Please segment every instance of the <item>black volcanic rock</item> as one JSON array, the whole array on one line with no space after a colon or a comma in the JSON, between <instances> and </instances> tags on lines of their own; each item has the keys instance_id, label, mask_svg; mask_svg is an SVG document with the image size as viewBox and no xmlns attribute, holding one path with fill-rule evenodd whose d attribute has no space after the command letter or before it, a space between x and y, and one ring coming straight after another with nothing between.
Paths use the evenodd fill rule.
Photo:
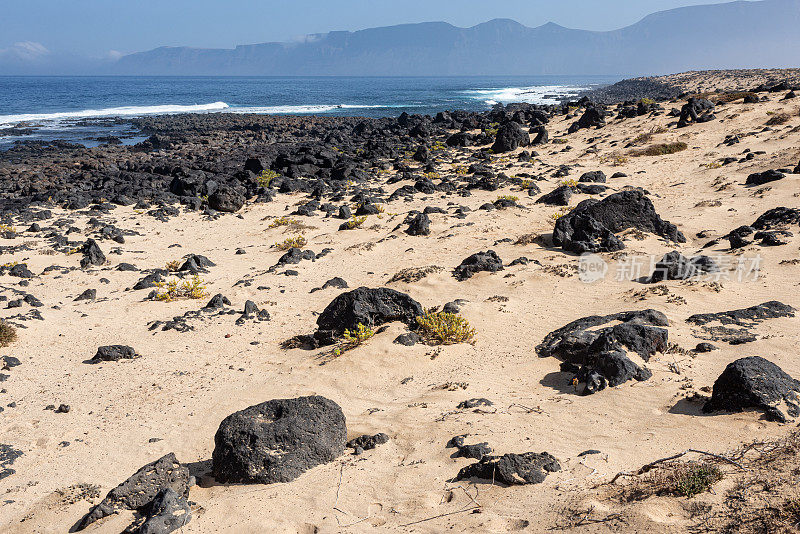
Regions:
<instances>
[{"instance_id":1,"label":"black volcanic rock","mask_svg":"<svg viewBox=\"0 0 800 534\"><path fill-rule=\"evenodd\" d=\"M485 456L478 462L462 468L454 480L458 481L476 478L508 485L518 485L537 484L544 481L548 473L560 471L561 467L557 459L545 452L541 453L528 452L521 454L506 454L502 456Z\"/></svg>"},{"instance_id":2,"label":"black volcanic rock","mask_svg":"<svg viewBox=\"0 0 800 534\"><path fill-rule=\"evenodd\" d=\"M234 413L223 420L215 436L212 471L215 479L223 483L255 483L266 484L292 481L312 467L333 461L344 452L347 435L345 416L337 403L320 396L310 396L291 399L278 399L265 402Z\"/></svg>"},{"instance_id":3,"label":"black volcanic rock","mask_svg":"<svg viewBox=\"0 0 800 534\"><path fill-rule=\"evenodd\" d=\"M77 530L82 530L98 520L123 510L142 510L149 505L163 489L168 488L185 497L189 490L189 472L187 468L179 463L173 453L169 453L161 458L141 468L133 475L108 493L106 497L87 514L77 526Z\"/></svg>"},{"instance_id":4,"label":"black volcanic rock","mask_svg":"<svg viewBox=\"0 0 800 534\"><path fill-rule=\"evenodd\" d=\"M492 272L496 272L504 269L502 261L496 253L492 250L487 250L489 251L476 253L463 260L461 264L454 269L453 275L457 280L462 281L466 280L472 277L475 273L483 271Z\"/></svg>"},{"instance_id":5,"label":"black volcanic rock","mask_svg":"<svg viewBox=\"0 0 800 534\"><path fill-rule=\"evenodd\" d=\"M524 132L519 124L512 121L500 126L496 135L496 140L492 147L492 151L496 153L502 153L512 151L520 147L528 146L530 141L528 134Z\"/></svg>"},{"instance_id":6,"label":"black volcanic rock","mask_svg":"<svg viewBox=\"0 0 800 534\"><path fill-rule=\"evenodd\" d=\"M649 198L641 190L630 190L610 195L602 200L589 199L582 202L568 214L560 217L556 223L553 235L553 243L567 251L578 253L590 252L613 251L624 249L624 244L613 234L629 228L634 228L660 236L679 243L687 242L685 238L675 225L661 219Z\"/></svg>"},{"instance_id":7,"label":"black volcanic rock","mask_svg":"<svg viewBox=\"0 0 800 534\"><path fill-rule=\"evenodd\" d=\"M773 363L759 356L754 356L739 359L729 364L714 384L711 399L704 404L703 411L707 413L719 411L741 412L748 408L764 410L767 418L774 421L785 422L790 418L800 417L800 381L794 379Z\"/></svg>"},{"instance_id":8,"label":"black volcanic rock","mask_svg":"<svg viewBox=\"0 0 800 534\"><path fill-rule=\"evenodd\" d=\"M627 356L626 349L635 353L646 362L657 352L665 352L668 343L667 318L662 313L654 310L644 310L618 313L605 316L591 316L578 319L548 334L536 348L539 357L556 357L564 362L564 369L574 373L578 383L585 383L584 394L591 394L610 386L614 387L630 380L644 381L651 377L650 371L634 362ZM610 326L602 326L613 322L620 323Z\"/></svg>"},{"instance_id":9,"label":"black volcanic rock","mask_svg":"<svg viewBox=\"0 0 800 534\"><path fill-rule=\"evenodd\" d=\"M408 295L388 288L373 288L362 287L339 295L324 309L317 319L318 329L322 331L330 331L340 335L344 330L357 328L359 323L369 326L378 326L385 323L395 321L401 321L409 325L415 324L417 317L422 315L423 311L422 306L415 300Z\"/></svg>"}]
</instances>

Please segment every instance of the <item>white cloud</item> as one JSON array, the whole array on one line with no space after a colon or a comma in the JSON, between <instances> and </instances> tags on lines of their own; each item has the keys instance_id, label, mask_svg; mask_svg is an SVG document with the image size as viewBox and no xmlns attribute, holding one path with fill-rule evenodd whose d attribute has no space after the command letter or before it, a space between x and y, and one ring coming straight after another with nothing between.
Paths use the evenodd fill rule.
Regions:
<instances>
[{"instance_id":1,"label":"white cloud","mask_svg":"<svg viewBox=\"0 0 800 534\"><path fill-rule=\"evenodd\" d=\"M22 61L34 61L49 55L50 51L43 45L41 43L29 41L22 42L18 42L7 48L0 49L0 57L7 59L14 59Z\"/></svg>"}]
</instances>

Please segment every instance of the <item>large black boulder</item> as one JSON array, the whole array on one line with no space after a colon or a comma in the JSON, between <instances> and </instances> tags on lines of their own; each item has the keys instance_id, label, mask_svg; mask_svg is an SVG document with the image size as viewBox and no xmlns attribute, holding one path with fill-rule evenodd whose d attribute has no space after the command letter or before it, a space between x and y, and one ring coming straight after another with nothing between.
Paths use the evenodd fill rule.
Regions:
<instances>
[{"instance_id":1,"label":"large black boulder","mask_svg":"<svg viewBox=\"0 0 800 534\"><path fill-rule=\"evenodd\" d=\"M222 212L228 212L232 213L241 209L245 202L244 196L230 186L221 186L218 190L208 197L208 205L213 209Z\"/></svg>"},{"instance_id":2,"label":"large black boulder","mask_svg":"<svg viewBox=\"0 0 800 534\"><path fill-rule=\"evenodd\" d=\"M521 126L515 122L509 122L499 127L496 137L495 142L492 147L492 151L496 153L501 153L515 150L520 147L528 146L530 141L528 134L524 132Z\"/></svg>"},{"instance_id":3,"label":"large black boulder","mask_svg":"<svg viewBox=\"0 0 800 534\"><path fill-rule=\"evenodd\" d=\"M410 325L414 325L417 317L423 314L422 306L408 295L389 288L374 288L360 287L354 290L342 294L333 299L318 317L317 322L318 329L322 331L331 331L337 334L342 334L345 329L355 329L360 322L366 326L378 326L387 322L400 321Z\"/></svg>"},{"instance_id":4,"label":"large black boulder","mask_svg":"<svg viewBox=\"0 0 800 534\"><path fill-rule=\"evenodd\" d=\"M424 213L419 213L410 220L409 225L406 231L407 234L413 236L426 236L430 234L430 219L428 215Z\"/></svg>"},{"instance_id":5,"label":"large black boulder","mask_svg":"<svg viewBox=\"0 0 800 534\"><path fill-rule=\"evenodd\" d=\"M169 453L161 458L140 468L137 472L108 493L105 498L84 517L77 526L77 530L82 530L96 521L124 509L131 510L141 510L148 506L164 488L169 488L184 497L188 495L189 487L189 472L187 468L179 463L173 453Z\"/></svg>"},{"instance_id":6,"label":"large black boulder","mask_svg":"<svg viewBox=\"0 0 800 534\"><path fill-rule=\"evenodd\" d=\"M776 227L800 223L800 209L796 208L777 207L769 210L757 218L757 220L751 225L753 229L762 230L768 230Z\"/></svg>"},{"instance_id":7,"label":"large black boulder","mask_svg":"<svg viewBox=\"0 0 800 534\"><path fill-rule=\"evenodd\" d=\"M629 228L634 228L660 236L679 243L687 242L685 238L675 225L661 219L649 198L640 190L628 190L610 195L602 200L588 199L580 203L568 214L557 219L553 235L553 243L567 251L578 253L614 251L624 249L624 244L613 234Z\"/></svg>"},{"instance_id":8,"label":"large black boulder","mask_svg":"<svg viewBox=\"0 0 800 534\"><path fill-rule=\"evenodd\" d=\"M481 271L496 272L504 269L502 261L496 253L492 250L487 250L489 251L476 253L463 260L461 264L454 269L453 275L457 280L462 281L469 279L476 273Z\"/></svg>"},{"instance_id":9,"label":"large black boulder","mask_svg":"<svg viewBox=\"0 0 800 534\"><path fill-rule=\"evenodd\" d=\"M548 334L535 350L540 357L556 357L564 362L563 369L573 372L579 383L585 384L583 392L590 395L608 386L617 386L632 379L642 381L651 378L651 372L628 358L626 349L635 353L646 362L657 352L665 352L668 344L668 331L664 328L669 323L664 314L655 310L643 310L618 313L604 316L590 316L575 320Z\"/></svg>"},{"instance_id":10,"label":"large black boulder","mask_svg":"<svg viewBox=\"0 0 800 534\"><path fill-rule=\"evenodd\" d=\"M741 412L749 408L764 410L767 418L775 421L784 422L788 420L787 414L793 418L800 416L800 382L790 376L775 364L759 356L753 356L739 359L729 364L714 383L712 397L704 404L703 411L707 413L718 411Z\"/></svg>"},{"instance_id":11,"label":"large black boulder","mask_svg":"<svg viewBox=\"0 0 800 534\"><path fill-rule=\"evenodd\" d=\"M606 124L605 117L605 112L601 109L593 105L589 105L579 120L572 124L568 130L569 133L574 133L581 129L594 127L597 128L603 128Z\"/></svg>"},{"instance_id":12,"label":"large black boulder","mask_svg":"<svg viewBox=\"0 0 800 534\"><path fill-rule=\"evenodd\" d=\"M763 172L750 174L746 180L746 185L762 185L773 181L782 180L785 176L782 172L775 170L768 170Z\"/></svg>"},{"instance_id":13,"label":"large black boulder","mask_svg":"<svg viewBox=\"0 0 800 534\"><path fill-rule=\"evenodd\" d=\"M467 466L461 469L455 479L457 481L475 478L492 481L507 485L518 485L537 484L544 481L548 473L560 471L561 467L557 459L546 452L540 453L528 452L520 454L506 454L502 456L485 456L478 462Z\"/></svg>"},{"instance_id":14,"label":"large black boulder","mask_svg":"<svg viewBox=\"0 0 800 534\"><path fill-rule=\"evenodd\" d=\"M99 266L104 265L106 261L106 258L96 241L90 238L84 244L81 250L83 255L80 261L81 268L86 268L92 265Z\"/></svg>"},{"instance_id":15,"label":"large black boulder","mask_svg":"<svg viewBox=\"0 0 800 534\"><path fill-rule=\"evenodd\" d=\"M257 483L266 484L292 481L310 468L333 461L343 453L347 439L346 419L338 404L322 396L309 396L300 398L271 400L231 414L222 421L215 436L215 447L212 455L213 463L212 472L217 482L230 483Z\"/></svg>"}]
</instances>

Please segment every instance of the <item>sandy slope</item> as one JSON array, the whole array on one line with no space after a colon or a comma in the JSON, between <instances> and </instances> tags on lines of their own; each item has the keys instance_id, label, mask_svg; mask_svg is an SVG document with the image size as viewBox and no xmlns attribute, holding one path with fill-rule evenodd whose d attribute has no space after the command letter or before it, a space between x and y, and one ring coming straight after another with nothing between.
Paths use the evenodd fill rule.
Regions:
<instances>
[{"instance_id":1,"label":"sandy slope","mask_svg":"<svg viewBox=\"0 0 800 534\"><path fill-rule=\"evenodd\" d=\"M464 220L434 214L430 237L412 237L393 229L410 209L445 205L455 198L430 197L390 203L383 218L371 217L362 229L338 233L339 220L314 217L306 234L311 250L334 249L324 260L300 263L296 278L264 273L282 254L269 246L288 236L268 227L271 217L287 214L302 197L280 195L275 203L246 207L242 214L209 221L190 213L163 224L124 207L112 212L116 226L140 232L121 246L121 255L109 254L110 242L101 243L111 266L36 277L26 290L44 301L44 321L28 321L17 343L0 353L18 356L24 363L11 371L1 401L18 403L0 414L0 440L25 451L13 466L17 473L0 481L0 521L6 532L64 532L90 508L86 499L72 504L56 491L83 482L100 485L103 495L145 463L173 450L182 462L208 462L219 422L231 412L265 400L315 393L334 399L345 410L350 436L384 431L392 441L359 457L348 456L310 471L292 483L267 486L220 486L205 478L189 494L199 513L181 532L502 532L520 530L539 533L556 524L562 508L573 499L592 499L584 490L618 472L690 447L723 452L748 439L785 435L788 426L763 421L758 413L706 416L685 396L711 385L726 364L742 356L761 355L800 377L796 351L800 328L797 319L775 319L758 326L758 341L702 355L659 354L648 363L654 378L584 397L575 394L555 359L539 359L533 349L548 332L580 316L654 307L670 317L669 340L689 350L700 340L684 320L693 313L723 311L776 299L800 308L798 266L779 262L798 257L799 239L776 248L748 247L743 254L764 257L758 281L710 283L665 282L669 295L633 296L650 286L613 277L588 286L574 274L579 258L536 244L495 243L501 239L551 231L554 208L534 204L535 198L522 197L523 209L471 212ZM531 168L496 162L509 175L521 172L540 174L560 164L578 164L571 177L590 170L624 171L629 177L610 180L610 187L640 186L650 191L657 210L689 238L678 249L689 256L709 240L696 238L697 231L720 236L776 206L798 207L798 175L791 175L760 192L742 185L749 172L796 165L800 158L797 105L777 101L783 95L772 95L770 104L730 104L717 110L718 121L655 135L654 141L683 140L691 149L671 156L632 158L615 168L604 158L640 133L673 121L665 116L613 121L605 129L569 135L569 145L547 144ZM441 348L393 345L400 324L331 362L320 359L321 351L280 350L282 340L314 329L315 317L340 290L309 291L337 275L351 286L381 286L400 269L432 265L446 268L415 283L389 285L432 307L459 298L469 300L462 313L478 331L477 343ZM168 319L201 306L205 301L154 302L143 300L147 291L125 291L142 275L113 270L121 261L152 269L189 253L204 254L218 264L205 276L210 294L223 292L239 311L248 298L270 311L273 321L235 326L236 314L198 322L190 333L148 331L147 322ZM548 451L565 467L540 485L508 488L447 481L472 460L452 459L444 445L453 435L469 433L468 443L487 441L498 452ZM541 261L458 282L448 273L467 255L493 248L506 263L520 256ZM629 517L628 531L681 531L688 513L674 502L658 503ZM3 256L2 261L25 261L36 274L49 265L76 266L80 256L46 256L39 242L31 252ZM100 344L132 344L143 358L123 363L84 365ZM747 137L734 147L719 146L726 134L760 132L771 111L793 112L789 124ZM659 256L675 247L649 235L643 240L628 236L626 254ZM746 148L767 151L749 163L710 169L705 165ZM485 396L496 404L493 414L454 410L460 400ZM92 532L121 532L133 515L122 514L95 527ZM502 194L521 194L506 190L457 200L474 209ZM72 299L90 286L98 290L98 301L73 303ZM466 493L476 497L482 512L449 514L472 504ZM549 126L552 136L564 132L571 122L560 118ZM68 415L43 410L47 404L70 404ZM604 454L577 458L586 449L599 449ZM19 280L1 277L5 292ZM717 200L720 207L696 207L699 202ZM548 193L556 179L538 183ZM75 226L85 228L87 218L78 216ZM247 277L253 285L234 285ZM710 252L725 254L723 245Z\"/></svg>"}]
</instances>

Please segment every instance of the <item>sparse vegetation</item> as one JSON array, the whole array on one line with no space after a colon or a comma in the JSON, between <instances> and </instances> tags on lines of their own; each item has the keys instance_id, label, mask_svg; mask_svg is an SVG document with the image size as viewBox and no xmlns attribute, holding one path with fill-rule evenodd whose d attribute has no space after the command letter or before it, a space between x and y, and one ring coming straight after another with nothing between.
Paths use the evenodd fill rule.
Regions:
<instances>
[{"instance_id":1,"label":"sparse vegetation","mask_svg":"<svg viewBox=\"0 0 800 534\"><path fill-rule=\"evenodd\" d=\"M367 218L367 216L353 216L344 225L346 229L354 229L359 227L363 225Z\"/></svg>"},{"instance_id":2,"label":"sparse vegetation","mask_svg":"<svg viewBox=\"0 0 800 534\"><path fill-rule=\"evenodd\" d=\"M298 235L292 238L288 238L281 242L277 243L273 246L279 250L283 251L288 250L292 248L303 248L307 244L307 240L302 235Z\"/></svg>"},{"instance_id":3,"label":"sparse vegetation","mask_svg":"<svg viewBox=\"0 0 800 534\"><path fill-rule=\"evenodd\" d=\"M154 285L158 288L154 297L156 301L169 302L180 298L195 299L200 299L207 296L206 286L204 281L198 275L194 275L191 279L181 282L175 279L164 282L158 282Z\"/></svg>"},{"instance_id":4,"label":"sparse vegetation","mask_svg":"<svg viewBox=\"0 0 800 534\"><path fill-rule=\"evenodd\" d=\"M15 328L9 324L2 320L0 320L0 348L9 346L12 343L17 340L17 333Z\"/></svg>"},{"instance_id":5,"label":"sparse vegetation","mask_svg":"<svg viewBox=\"0 0 800 534\"><path fill-rule=\"evenodd\" d=\"M776 126L786 124L791 118L790 114L783 112L773 114L765 123L768 126Z\"/></svg>"},{"instance_id":6,"label":"sparse vegetation","mask_svg":"<svg viewBox=\"0 0 800 534\"><path fill-rule=\"evenodd\" d=\"M673 496L690 498L710 490L714 484L723 478L723 474L720 468L713 464L705 462L674 462L661 465L654 469L624 488L622 496L624 500L633 501L643 500L652 496Z\"/></svg>"},{"instance_id":7,"label":"sparse vegetation","mask_svg":"<svg viewBox=\"0 0 800 534\"><path fill-rule=\"evenodd\" d=\"M455 174L458 175L462 176L468 174L468 168L463 166L459 166L455 168Z\"/></svg>"},{"instance_id":8,"label":"sparse vegetation","mask_svg":"<svg viewBox=\"0 0 800 534\"><path fill-rule=\"evenodd\" d=\"M15 234L18 232L17 231L14 226L2 223L0 223L0 233L10 233Z\"/></svg>"},{"instance_id":9,"label":"sparse vegetation","mask_svg":"<svg viewBox=\"0 0 800 534\"><path fill-rule=\"evenodd\" d=\"M603 164L608 164L614 166L621 166L629 162L629 158L617 152L601 156L600 161Z\"/></svg>"},{"instance_id":10,"label":"sparse vegetation","mask_svg":"<svg viewBox=\"0 0 800 534\"><path fill-rule=\"evenodd\" d=\"M165 266L166 270L170 272L176 272L180 269L181 265L182 265L180 260L174 260L167 262Z\"/></svg>"},{"instance_id":11,"label":"sparse vegetation","mask_svg":"<svg viewBox=\"0 0 800 534\"><path fill-rule=\"evenodd\" d=\"M464 343L472 341L476 333L467 320L459 315L442 311L437 312L427 311L423 315L416 318L422 337L426 339L429 343L445 345Z\"/></svg>"},{"instance_id":12,"label":"sparse vegetation","mask_svg":"<svg viewBox=\"0 0 800 534\"><path fill-rule=\"evenodd\" d=\"M512 195L500 195L502 196L498 196L495 202L504 201L517 202L519 199L519 197Z\"/></svg>"},{"instance_id":13,"label":"sparse vegetation","mask_svg":"<svg viewBox=\"0 0 800 534\"><path fill-rule=\"evenodd\" d=\"M285 226L293 225L299 223L299 220L291 218L287 216L283 216L278 218L277 218L272 221L269 226L270 229Z\"/></svg>"},{"instance_id":14,"label":"sparse vegetation","mask_svg":"<svg viewBox=\"0 0 800 534\"><path fill-rule=\"evenodd\" d=\"M561 217L562 217L569 213L572 210L568 207L563 207L556 212L552 214L551 214L550 218L554 225Z\"/></svg>"},{"instance_id":15,"label":"sparse vegetation","mask_svg":"<svg viewBox=\"0 0 800 534\"><path fill-rule=\"evenodd\" d=\"M664 143L654 144L645 148L632 151L631 154L636 157L643 156L659 156L672 154L686 150L689 146L684 142L671 142L669 143Z\"/></svg>"},{"instance_id":16,"label":"sparse vegetation","mask_svg":"<svg viewBox=\"0 0 800 534\"><path fill-rule=\"evenodd\" d=\"M553 138L551 141L551 143L556 144L567 144L568 142L568 140L564 138Z\"/></svg>"},{"instance_id":17,"label":"sparse vegetation","mask_svg":"<svg viewBox=\"0 0 800 534\"><path fill-rule=\"evenodd\" d=\"M260 187L267 188L269 187L273 179L278 177L279 175L278 173L270 169L267 169L262 171L257 180Z\"/></svg>"},{"instance_id":18,"label":"sparse vegetation","mask_svg":"<svg viewBox=\"0 0 800 534\"><path fill-rule=\"evenodd\" d=\"M436 180L441 178L440 174L437 172L426 172L425 174L424 172L424 177L429 180Z\"/></svg>"},{"instance_id":19,"label":"sparse vegetation","mask_svg":"<svg viewBox=\"0 0 800 534\"><path fill-rule=\"evenodd\" d=\"M562 179L557 182L558 187L559 186L565 186L573 188L577 186L578 182L576 179Z\"/></svg>"},{"instance_id":20,"label":"sparse vegetation","mask_svg":"<svg viewBox=\"0 0 800 534\"><path fill-rule=\"evenodd\" d=\"M355 347L361 344L375 335L375 331L361 323L358 323L357 327L352 330L346 329L343 334L343 338L346 344L351 347Z\"/></svg>"}]
</instances>

